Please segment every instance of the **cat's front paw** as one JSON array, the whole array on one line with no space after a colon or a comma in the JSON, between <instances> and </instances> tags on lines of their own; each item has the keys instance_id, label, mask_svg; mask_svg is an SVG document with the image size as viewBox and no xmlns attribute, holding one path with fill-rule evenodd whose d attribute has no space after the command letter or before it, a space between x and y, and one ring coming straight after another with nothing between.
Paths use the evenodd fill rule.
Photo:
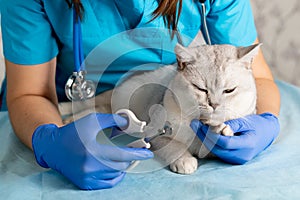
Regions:
<instances>
[{"instance_id":1,"label":"cat's front paw","mask_svg":"<svg viewBox=\"0 0 300 200\"><path fill-rule=\"evenodd\" d=\"M229 125L227 125L222 129L221 134L225 136L234 136L234 132L232 130Z\"/></svg>"},{"instance_id":2,"label":"cat's front paw","mask_svg":"<svg viewBox=\"0 0 300 200\"><path fill-rule=\"evenodd\" d=\"M224 123L218 126L212 126L211 125L210 130L213 132L224 135L225 136L234 136L234 132L232 130L229 125L227 125Z\"/></svg>"},{"instance_id":3,"label":"cat's front paw","mask_svg":"<svg viewBox=\"0 0 300 200\"><path fill-rule=\"evenodd\" d=\"M170 165L170 169L174 172L182 174L191 174L196 171L196 170L198 166L198 160L194 157L190 157L191 156L187 157L182 157L178 159Z\"/></svg>"}]
</instances>

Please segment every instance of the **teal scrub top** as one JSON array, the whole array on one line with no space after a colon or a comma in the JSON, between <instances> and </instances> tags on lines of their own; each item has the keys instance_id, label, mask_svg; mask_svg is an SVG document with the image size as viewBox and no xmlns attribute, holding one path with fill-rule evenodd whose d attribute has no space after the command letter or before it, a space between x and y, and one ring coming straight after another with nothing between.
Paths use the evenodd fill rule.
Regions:
<instances>
[{"instance_id":1,"label":"teal scrub top","mask_svg":"<svg viewBox=\"0 0 300 200\"><path fill-rule=\"evenodd\" d=\"M158 5L158 0L82 0L85 11L82 23L83 47L88 78L98 82L97 93L112 89L121 78L137 70L152 70L164 65L177 62L173 50L178 38L171 38L170 33L167 29L161 16L152 21L152 13ZM1 20L3 43L3 50L5 58L11 62L23 65L32 65L44 63L57 56L56 82L57 92L59 101L67 101L64 89L66 81L73 71L72 11L64 0L1 0ZM249 0L213 0L206 2L206 11L207 24L211 39L213 44L230 44L238 46L245 46L253 44L257 36ZM192 0L183 0L183 6L178 25L178 31L184 40L184 45L188 45L201 29L201 17L200 2ZM2 110L6 109L5 95L6 85L4 80L1 93L2 97Z\"/></svg>"}]
</instances>

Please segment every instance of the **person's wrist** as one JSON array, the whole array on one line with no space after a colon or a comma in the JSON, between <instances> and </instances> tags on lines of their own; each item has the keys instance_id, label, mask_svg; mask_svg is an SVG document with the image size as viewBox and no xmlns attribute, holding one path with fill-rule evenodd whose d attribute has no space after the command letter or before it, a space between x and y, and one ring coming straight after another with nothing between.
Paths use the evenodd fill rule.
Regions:
<instances>
[{"instance_id":1,"label":"person's wrist","mask_svg":"<svg viewBox=\"0 0 300 200\"><path fill-rule=\"evenodd\" d=\"M269 112L266 112L259 115L269 121L268 128L268 133L270 137L271 135L270 141L271 139L270 143L263 149L267 149L274 141L278 136L280 131L280 125L279 120L277 116Z\"/></svg>"},{"instance_id":2,"label":"person's wrist","mask_svg":"<svg viewBox=\"0 0 300 200\"><path fill-rule=\"evenodd\" d=\"M272 125L275 131L276 129L277 134L278 134L280 129L280 125L279 120L277 116L269 112L266 112L259 115L263 117L272 123L271 127Z\"/></svg>"},{"instance_id":3,"label":"person's wrist","mask_svg":"<svg viewBox=\"0 0 300 200\"><path fill-rule=\"evenodd\" d=\"M274 118L278 120L278 117L274 114L270 112L265 112L258 115L265 117Z\"/></svg>"},{"instance_id":4,"label":"person's wrist","mask_svg":"<svg viewBox=\"0 0 300 200\"><path fill-rule=\"evenodd\" d=\"M33 152L35 156L37 162L40 166L45 168L49 168L49 166L45 160L45 150L49 148L48 144L51 143L51 138L53 133L54 134L58 129L58 127L54 124L44 124L39 126L38 126L35 130L32 136L32 146Z\"/></svg>"}]
</instances>

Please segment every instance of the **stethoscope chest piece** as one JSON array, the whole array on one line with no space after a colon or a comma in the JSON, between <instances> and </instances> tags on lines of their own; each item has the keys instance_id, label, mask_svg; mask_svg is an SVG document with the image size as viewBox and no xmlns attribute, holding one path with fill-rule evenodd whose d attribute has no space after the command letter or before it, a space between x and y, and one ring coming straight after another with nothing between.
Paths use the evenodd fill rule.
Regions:
<instances>
[{"instance_id":1,"label":"stethoscope chest piece","mask_svg":"<svg viewBox=\"0 0 300 200\"><path fill-rule=\"evenodd\" d=\"M94 83L92 81L88 80L85 79L85 73L84 71L81 71L77 72L73 72L73 73L69 78L66 83L65 88L65 92L68 99L72 101L79 101L89 99L93 97L94 97L96 88Z\"/></svg>"}]
</instances>

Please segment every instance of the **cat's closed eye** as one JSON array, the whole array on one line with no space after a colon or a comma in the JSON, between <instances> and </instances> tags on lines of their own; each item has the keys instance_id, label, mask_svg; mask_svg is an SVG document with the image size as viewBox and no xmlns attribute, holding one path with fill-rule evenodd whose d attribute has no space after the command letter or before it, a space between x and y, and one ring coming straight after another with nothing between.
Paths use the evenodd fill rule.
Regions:
<instances>
[{"instance_id":1,"label":"cat's closed eye","mask_svg":"<svg viewBox=\"0 0 300 200\"><path fill-rule=\"evenodd\" d=\"M235 91L236 87L235 87L231 89L227 89L222 92L226 94L227 94L231 93Z\"/></svg>"},{"instance_id":2,"label":"cat's closed eye","mask_svg":"<svg viewBox=\"0 0 300 200\"><path fill-rule=\"evenodd\" d=\"M208 91L208 90L201 88L197 85L195 84L193 84L193 86L202 92L205 92L207 95Z\"/></svg>"}]
</instances>

